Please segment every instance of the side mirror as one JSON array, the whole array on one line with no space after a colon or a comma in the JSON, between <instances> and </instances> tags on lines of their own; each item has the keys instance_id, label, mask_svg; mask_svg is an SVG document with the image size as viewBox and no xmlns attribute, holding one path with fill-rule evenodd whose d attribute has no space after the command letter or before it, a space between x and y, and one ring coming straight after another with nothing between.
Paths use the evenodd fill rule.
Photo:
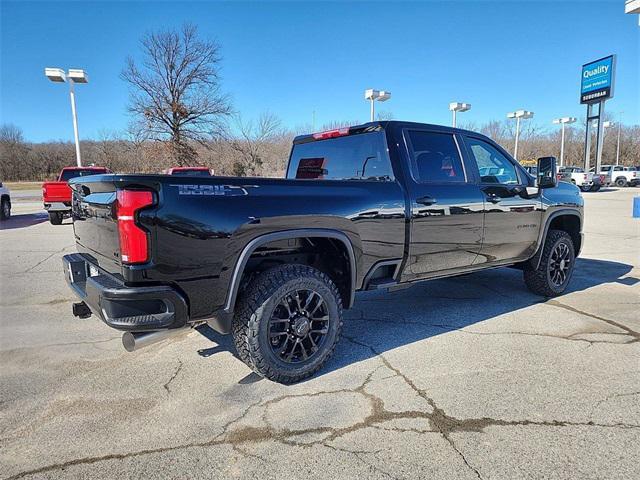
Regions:
<instances>
[{"instance_id":1,"label":"side mirror","mask_svg":"<svg viewBox=\"0 0 640 480\"><path fill-rule=\"evenodd\" d=\"M541 189L548 188L554 188L557 184L557 175L556 158L551 156L547 157L539 157L537 163L537 187Z\"/></svg>"}]
</instances>

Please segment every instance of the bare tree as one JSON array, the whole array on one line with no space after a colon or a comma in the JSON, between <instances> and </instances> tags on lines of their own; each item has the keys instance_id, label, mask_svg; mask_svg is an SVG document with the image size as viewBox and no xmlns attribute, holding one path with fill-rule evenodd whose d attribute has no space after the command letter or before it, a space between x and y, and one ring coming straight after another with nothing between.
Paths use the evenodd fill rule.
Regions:
<instances>
[{"instance_id":1,"label":"bare tree","mask_svg":"<svg viewBox=\"0 0 640 480\"><path fill-rule=\"evenodd\" d=\"M12 124L2 124L0 127L0 179L5 179L14 178L24 171L25 167L25 161L29 150L25 143L22 131L20 128Z\"/></svg>"},{"instance_id":2,"label":"bare tree","mask_svg":"<svg viewBox=\"0 0 640 480\"><path fill-rule=\"evenodd\" d=\"M257 121L245 121L239 116L236 117L236 122L237 135L229 134L227 136L228 141L232 149L238 154L239 158L234 162L233 169L233 174L238 176L255 175L262 169L267 151L276 138L282 135L283 131L280 120L273 114L267 112L260 115Z\"/></svg>"},{"instance_id":3,"label":"bare tree","mask_svg":"<svg viewBox=\"0 0 640 480\"><path fill-rule=\"evenodd\" d=\"M143 58L139 66L130 56L120 77L131 85L131 94L129 111L135 115L152 140L169 140L175 160L181 165L193 162L197 154L190 141L203 142L221 131L221 121L231 113L230 100L221 92L219 75L220 47L216 42L199 40L196 27L186 23L179 32L167 30L145 35L141 41Z\"/></svg>"}]
</instances>

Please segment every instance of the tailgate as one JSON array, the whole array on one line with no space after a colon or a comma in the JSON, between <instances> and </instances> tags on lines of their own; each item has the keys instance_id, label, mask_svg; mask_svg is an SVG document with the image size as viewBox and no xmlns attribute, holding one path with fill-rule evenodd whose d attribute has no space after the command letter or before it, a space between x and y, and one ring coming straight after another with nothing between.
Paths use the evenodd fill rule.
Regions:
<instances>
[{"instance_id":1,"label":"tailgate","mask_svg":"<svg viewBox=\"0 0 640 480\"><path fill-rule=\"evenodd\" d=\"M62 202L71 202L71 190L66 182L45 182L42 187L43 195L43 199L45 203Z\"/></svg>"},{"instance_id":2,"label":"tailgate","mask_svg":"<svg viewBox=\"0 0 640 480\"><path fill-rule=\"evenodd\" d=\"M116 215L116 188L114 183L110 181L83 181L76 183L72 183L71 188L73 192L72 211L75 238L79 252L91 255L100 267L112 273L119 273L121 265L119 250L119 236Z\"/></svg>"}]
</instances>

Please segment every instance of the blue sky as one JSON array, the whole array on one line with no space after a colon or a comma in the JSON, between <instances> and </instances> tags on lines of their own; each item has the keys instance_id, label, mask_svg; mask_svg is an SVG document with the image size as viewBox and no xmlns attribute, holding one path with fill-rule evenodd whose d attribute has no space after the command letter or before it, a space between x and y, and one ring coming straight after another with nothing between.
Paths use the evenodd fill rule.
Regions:
<instances>
[{"instance_id":1,"label":"blue sky","mask_svg":"<svg viewBox=\"0 0 640 480\"><path fill-rule=\"evenodd\" d=\"M126 109L128 91L119 75L127 56L139 54L138 40L143 33L160 28L177 27L187 21L197 24L203 36L216 39L222 45L222 87L231 95L235 109L250 119L267 110L279 116L288 127L310 124L315 110L317 125L339 120L368 120L368 106L362 92L369 87L391 90L393 98L381 107L398 119L447 124L451 121L447 106L451 100L473 103L472 111L462 114L461 121L482 122L505 117L506 112L521 108L535 111L534 121L550 129L551 120L559 116L584 116L586 108L578 102L581 64L612 53L618 54L615 98L607 103L608 112L624 111L624 124L640 124L640 29L637 15L624 15L623 0L596 2L557 1L465 2L331 2L94 2L1 2L1 121L21 126L27 139L34 141L72 139L68 93L64 85L50 83L43 75L44 66L87 69L92 83L77 87L80 138L97 138L102 130L125 130L129 118Z\"/></svg>"}]
</instances>

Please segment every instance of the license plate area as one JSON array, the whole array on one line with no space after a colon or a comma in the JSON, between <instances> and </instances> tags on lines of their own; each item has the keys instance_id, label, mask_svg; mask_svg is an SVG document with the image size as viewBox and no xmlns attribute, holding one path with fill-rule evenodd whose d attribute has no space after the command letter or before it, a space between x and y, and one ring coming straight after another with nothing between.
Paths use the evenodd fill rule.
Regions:
<instances>
[{"instance_id":1,"label":"license plate area","mask_svg":"<svg viewBox=\"0 0 640 480\"><path fill-rule=\"evenodd\" d=\"M92 264L87 262L87 276L89 277L93 277L101 275L99 270L96 266Z\"/></svg>"}]
</instances>

